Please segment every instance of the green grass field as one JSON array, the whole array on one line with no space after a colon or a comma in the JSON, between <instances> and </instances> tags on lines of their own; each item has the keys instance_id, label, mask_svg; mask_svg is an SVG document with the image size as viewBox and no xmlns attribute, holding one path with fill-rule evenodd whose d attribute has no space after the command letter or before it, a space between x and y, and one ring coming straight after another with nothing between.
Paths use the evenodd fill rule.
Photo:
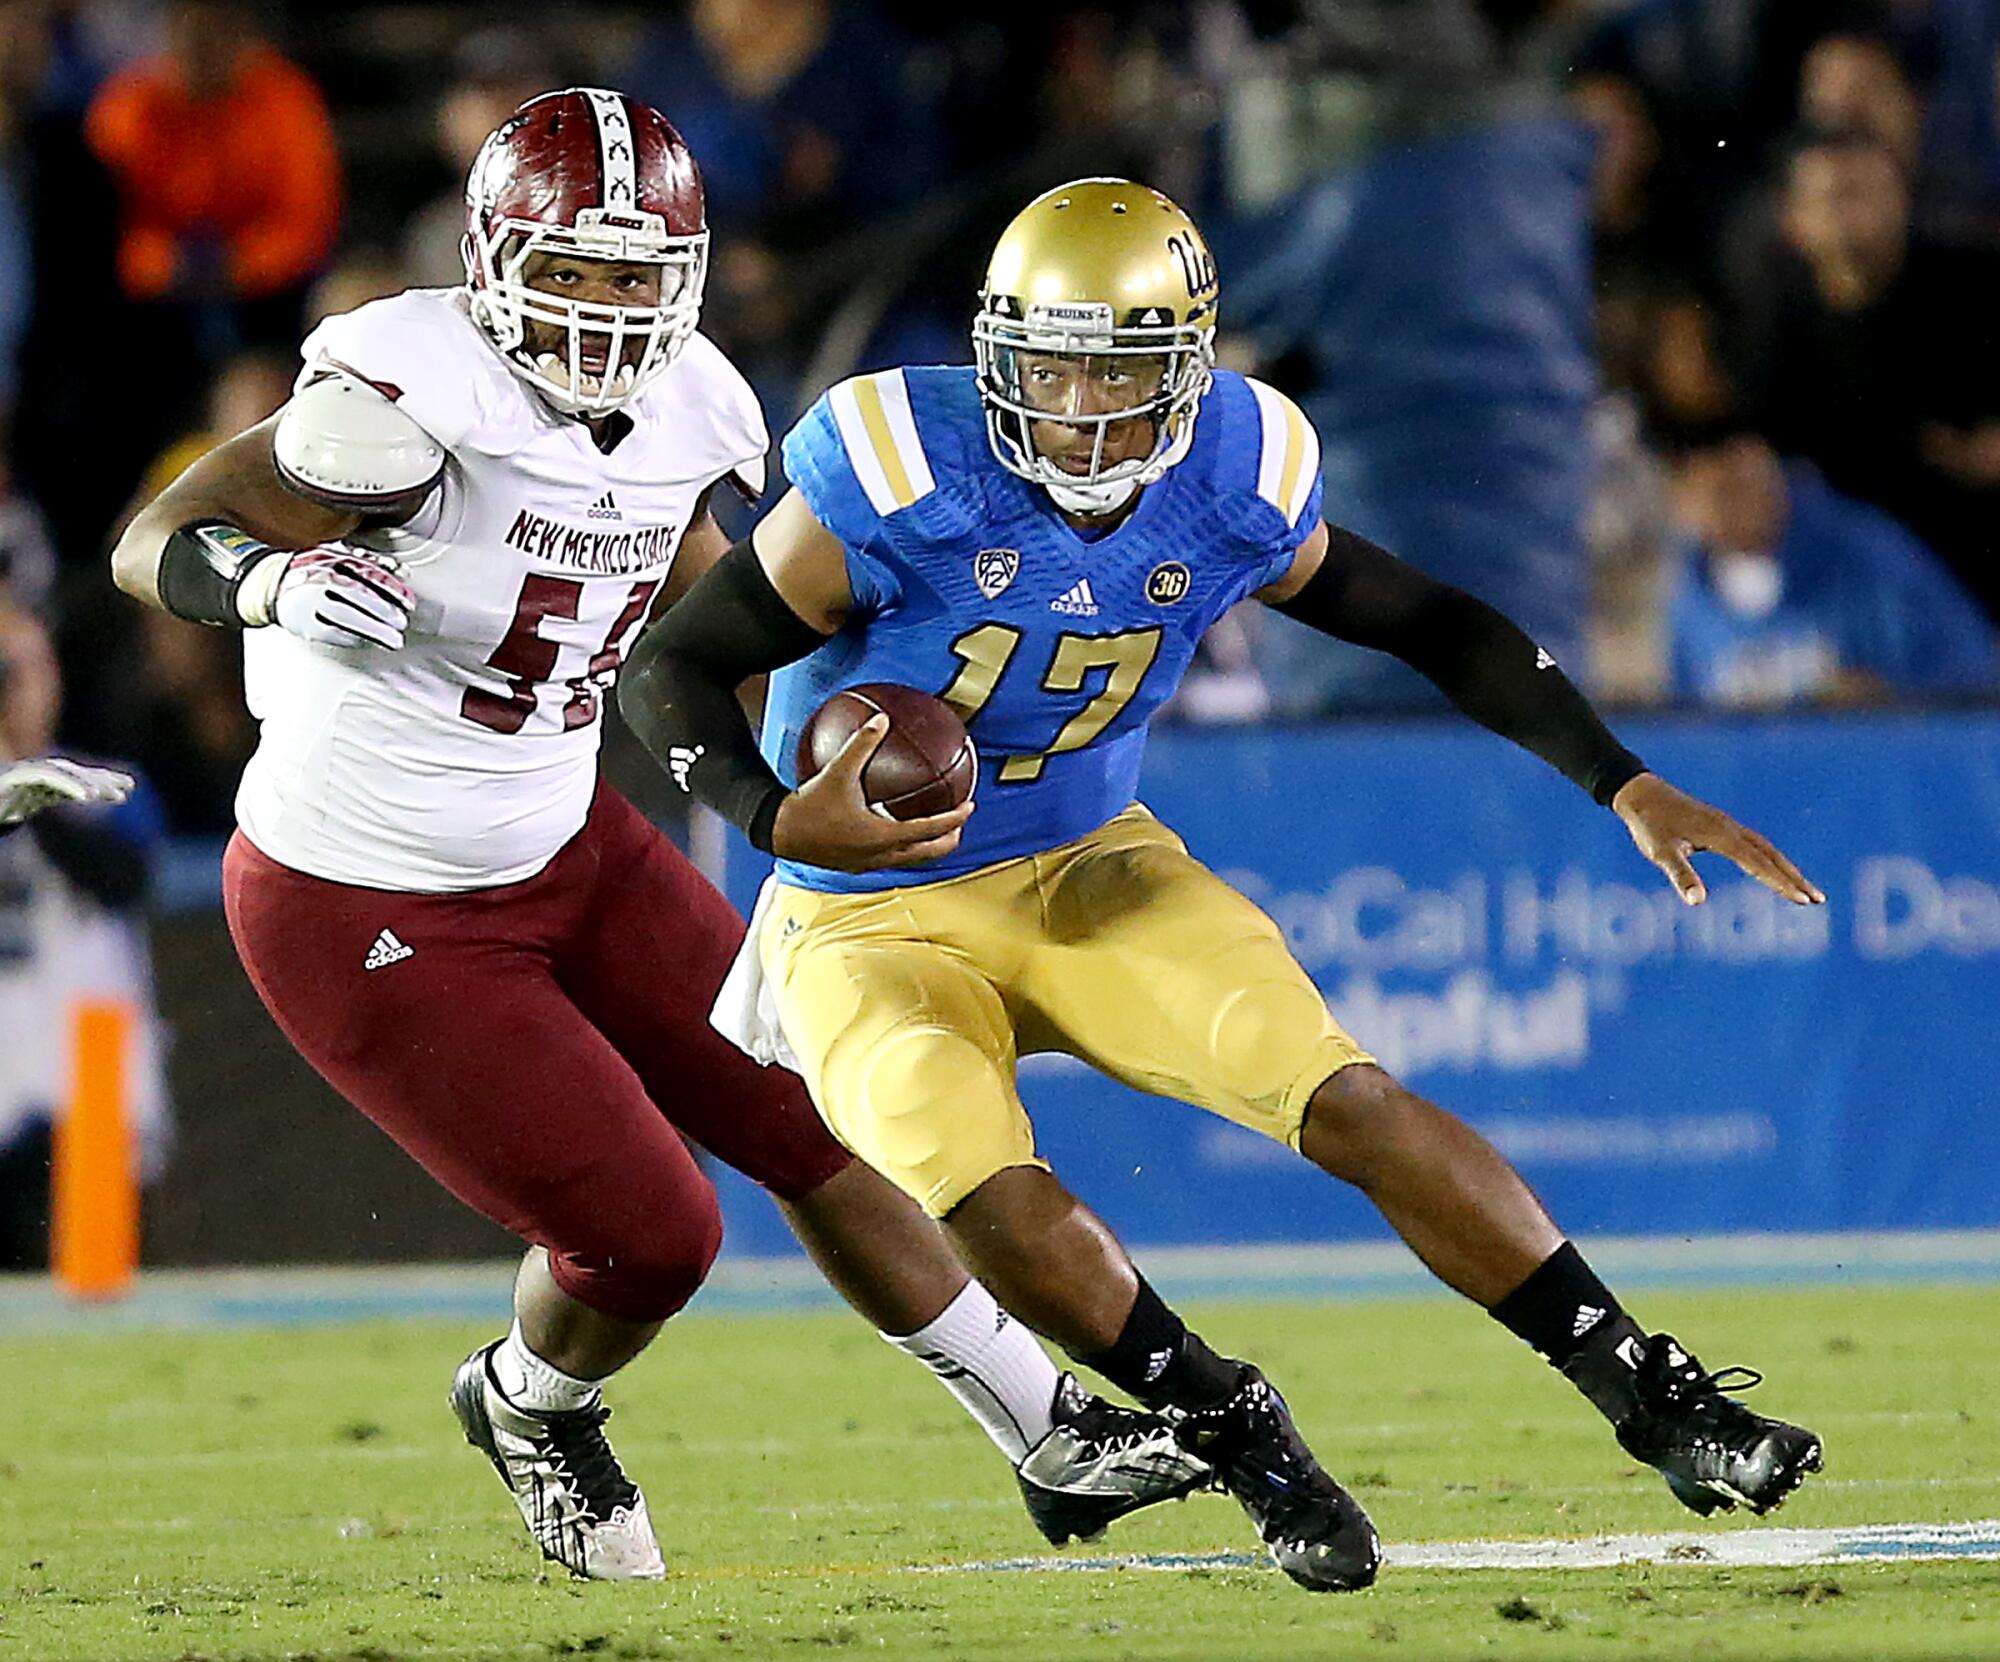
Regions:
<instances>
[{"instance_id":1,"label":"green grass field","mask_svg":"<svg viewBox=\"0 0 2000 1662\"><path fill-rule=\"evenodd\" d=\"M453 1365L483 1331L429 1324L0 1338L0 1662L448 1658L802 1658L825 1654L1050 1662L1259 1662L1298 1659L1941 1659L2000 1658L2000 1564L1889 1560L1791 1569L1727 1569L1697 1561L1597 1570L1469 1572L1391 1568L1368 1594L1314 1598L1266 1568L1071 1573L919 1572L911 1567L1042 1554L999 1459L936 1384L849 1317L702 1317L679 1321L616 1388L616 1446L647 1493L672 1572L666 1584L585 1587L545 1572L491 1470L461 1442L443 1400ZM1389 1544L1760 1526L1698 1523L1619 1453L1594 1415L1523 1349L1468 1308L1434 1300L1333 1305L1236 1304L1191 1310L1212 1341L1257 1357L1287 1391L1317 1451L1365 1500ZM1789 1526L2000 1518L2000 1287L1659 1294L1640 1301L1647 1320L1676 1329L1712 1364L1751 1361L1771 1375L1758 1400L1825 1435L1829 1469L1779 1516ZM1208 1495L1125 1522L1096 1553L1209 1553L1252 1545L1244 1518L1225 1497Z\"/></svg>"}]
</instances>

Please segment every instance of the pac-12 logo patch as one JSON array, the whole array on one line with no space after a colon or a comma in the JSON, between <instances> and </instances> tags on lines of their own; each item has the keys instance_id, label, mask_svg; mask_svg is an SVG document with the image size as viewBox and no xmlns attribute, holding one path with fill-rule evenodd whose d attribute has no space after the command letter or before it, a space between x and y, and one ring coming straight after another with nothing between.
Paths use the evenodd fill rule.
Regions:
<instances>
[{"instance_id":1,"label":"pac-12 logo patch","mask_svg":"<svg viewBox=\"0 0 2000 1662\"><path fill-rule=\"evenodd\" d=\"M989 600L995 599L1010 586L1017 576L1020 565L1020 554L1016 550L1004 548L990 548L979 551L974 558L974 573L975 581L983 596Z\"/></svg>"},{"instance_id":2,"label":"pac-12 logo patch","mask_svg":"<svg viewBox=\"0 0 2000 1662\"><path fill-rule=\"evenodd\" d=\"M1191 572L1187 565L1178 561L1167 561L1154 568L1145 581L1145 597L1154 604L1162 606L1172 605L1185 598L1191 587Z\"/></svg>"}]
</instances>

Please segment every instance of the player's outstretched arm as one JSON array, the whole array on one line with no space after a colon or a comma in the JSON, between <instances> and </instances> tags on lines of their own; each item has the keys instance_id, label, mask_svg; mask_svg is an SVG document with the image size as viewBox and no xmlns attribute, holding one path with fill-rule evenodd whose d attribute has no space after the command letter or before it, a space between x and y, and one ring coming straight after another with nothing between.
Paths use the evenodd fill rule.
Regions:
<instances>
[{"instance_id":1,"label":"player's outstretched arm","mask_svg":"<svg viewBox=\"0 0 2000 1662\"><path fill-rule=\"evenodd\" d=\"M1611 732L1550 656L1505 616L1471 595L1431 578L1363 537L1321 524L1303 543L1288 575L1259 594L1267 603L1328 635L1395 655L1429 678L1467 715L1539 756L1620 815L1642 853L1662 869L1689 905L1705 899L1706 890L1689 861L1693 853L1706 850L1724 854L1750 875L1797 904L1819 904L1825 897L1765 838L1652 774Z\"/></svg>"},{"instance_id":2,"label":"player's outstretched arm","mask_svg":"<svg viewBox=\"0 0 2000 1662\"><path fill-rule=\"evenodd\" d=\"M793 490L746 540L726 552L638 641L620 678L619 707L636 735L682 788L735 824L760 849L828 869L863 870L913 864L951 852L971 805L921 819L898 822L872 812L860 790L860 774L887 727L879 718L857 731L830 764L798 791L789 791L760 753L735 696L743 682L806 657L844 623L851 601L844 550Z\"/></svg>"}]
</instances>

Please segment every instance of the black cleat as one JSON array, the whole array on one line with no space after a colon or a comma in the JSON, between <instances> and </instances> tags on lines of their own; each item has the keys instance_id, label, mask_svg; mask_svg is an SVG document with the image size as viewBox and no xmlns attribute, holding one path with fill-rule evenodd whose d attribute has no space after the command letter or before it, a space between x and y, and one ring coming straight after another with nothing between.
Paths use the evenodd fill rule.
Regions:
<instances>
[{"instance_id":1,"label":"black cleat","mask_svg":"<svg viewBox=\"0 0 2000 1662\"><path fill-rule=\"evenodd\" d=\"M1358 1590L1373 1583L1381 1562L1380 1538L1361 1506L1322 1469L1298 1433L1283 1399L1254 1366L1245 1364L1235 1393L1218 1405L1181 1416L1176 1430L1182 1445L1212 1463L1223 1486L1239 1500L1277 1564L1296 1582L1311 1591Z\"/></svg>"},{"instance_id":2,"label":"black cleat","mask_svg":"<svg viewBox=\"0 0 2000 1662\"><path fill-rule=\"evenodd\" d=\"M1086 1393L1073 1376L1065 1373L1060 1380L1053 1410L1054 1426L1024 1457L1016 1472L1032 1520L1051 1545L1062 1546L1072 1539L1095 1541L1114 1520L1157 1502L1179 1499L1214 1480L1213 1468L1181 1446L1172 1427L1158 1415L1123 1408Z\"/></svg>"},{"instance_id":3,"label":"black cleat","mask_svg":"<svg viewBox=\"0 0 2000 1662\"><path fill-rule=\"evenodd\" d=\"M1724 1393L1729 1389L1747 1389L1761 1382L1762 1376L1748 1368L1726 1368L1710 1374L1670 1336L1658 1333L1642 1341L1634 1381L1638 1407L1617 1427L1617 1440L1629 1455L1659 1470L1677 1499L1703 1517L1744 1504L1760 1516L1779 1507L1810 1473L1822 1470L1822 1446L1818 1436L1800 1427L1758 1415Z\"/></svg>"}]
</instances>

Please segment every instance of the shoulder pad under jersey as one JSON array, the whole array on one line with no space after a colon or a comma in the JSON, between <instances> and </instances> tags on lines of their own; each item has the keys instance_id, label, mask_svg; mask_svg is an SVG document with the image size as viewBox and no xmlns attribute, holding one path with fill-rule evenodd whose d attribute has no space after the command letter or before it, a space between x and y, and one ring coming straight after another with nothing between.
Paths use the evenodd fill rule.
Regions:
<instances>
[{"instance_id":1,"label":"shoulder pad under jersey","mask_svg":"<svg viewBox=\"0 0 2000 1662\"><path fill-rule=\"evenodd\" d=\"M484 430L518 426L524 438L535 426L531 398L465 311L456 289L415 289L374 301L322 321L301 345L304 366L294 391L300 391L331 369L369 387L408 416L449 452Z\"/></svg>"},{"instance_id":2,"label":"shoulder pad under jersey","mask_svg":"<svg viewBox=\"0 0 2000 1662\"><path fill-rule=\"evenodd\" d=\"M274 432L273 457L283 482L298 494L328 506L376 516L408 517L423 501L441 478L447 458L443 446L395 401L349 373L325 365L306 382L281 412Z\"/></svg>"}]
</instances>

